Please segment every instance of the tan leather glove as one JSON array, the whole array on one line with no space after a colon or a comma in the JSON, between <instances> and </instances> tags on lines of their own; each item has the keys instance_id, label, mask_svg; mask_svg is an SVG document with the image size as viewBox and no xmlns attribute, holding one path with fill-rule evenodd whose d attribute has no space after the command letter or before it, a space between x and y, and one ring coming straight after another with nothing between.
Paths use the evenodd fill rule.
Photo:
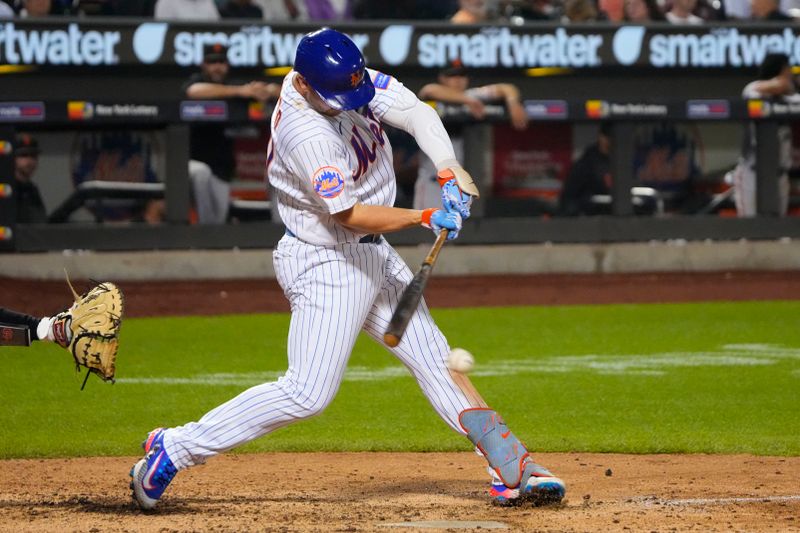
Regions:
<instances>
[{"instance_id":1,"label":"tan leather glove","mask_svg":"<svg viewBox=\"0 0 800 533\"><path fill-rule=\"evenodd\" d=\"M56 342L71 352L76 364L76 370L85 367L105 381L114 381L116 356L118 348L118 339L123 313L124 301L123 294L114 283L105 282L99 284L86 293L80 296L71 288L75 297L75 302L69 309L56 315L53 325L53 335Z\"/></svg>"}]
</instances>

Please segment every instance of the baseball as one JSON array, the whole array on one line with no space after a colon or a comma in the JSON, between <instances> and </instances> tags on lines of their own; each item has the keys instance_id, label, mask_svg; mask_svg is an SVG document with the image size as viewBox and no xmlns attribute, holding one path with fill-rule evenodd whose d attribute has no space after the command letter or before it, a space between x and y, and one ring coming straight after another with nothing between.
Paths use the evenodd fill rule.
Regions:
<instances>
[{"instance_id":1,"label":"baseball","mask_svg":"<svg viewBox=\"0 0 800 533\"><path fill-rule=\"evenodd\" d=\"M474 364L474 359L471 353L464 349L460 348L453 348L450 353L447 360L447 365L449 369L465 374L470 372L473 368Z\"/></svg>"}]
</instances>

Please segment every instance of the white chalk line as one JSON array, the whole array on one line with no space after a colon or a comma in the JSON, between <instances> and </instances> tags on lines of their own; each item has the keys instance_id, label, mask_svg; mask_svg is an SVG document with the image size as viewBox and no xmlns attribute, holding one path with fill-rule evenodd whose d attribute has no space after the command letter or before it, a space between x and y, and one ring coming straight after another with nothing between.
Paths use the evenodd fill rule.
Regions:
<instances>
[{"instance_id":1,"label":"white chalk line","mask_svg":"<svg viewBox=\"0 0 800 533\"><path fill-rule=\"evenodd\" d=\"M471 521L449 520L437 520L435 521L414 521L376 524L380 527L397 528L432 529L510 529L505 523L494 521Z\"/></svg>"},{"instance_id":2,"label":"white chalk line","mask_svg":"<svg viewBox=\"0 0 800 533\"><path fill-rule=\"evenodd\" d=\"M702 367L743 367L770 366L786 360L800 360L800 349L767 344L730 344L713 351L690 351L619 355L601 354L567 355L542 358L496 360L482 365L478 354L478 363L471 375L481 377L529 374L587 372L603 375L649 376L655 377L665 375L670 369ZM284 374L285 370L239 373L232 372L200 374L186 377L144 376L120 377L116 382L123 384L196 385L219 386L250 386L276 380ZM344 381L377 381L410 377L409 373L405 367L399 365L379 368L360 366L350 366L345 373ZM791 375L800 377L800 369L793 369Z\"/></svg>"},{"instance_id":3,"label":"white chalk line","mask_svg":"<svg viewBox=\"0 0 800 533\"><path fill-rule=\"evenodd\" d=\"M648 498L638 502L646 507L659 506L683 506L706 505L724 505L742 503L772 503L792 501L800 501L800 495L784 495L780 496L744 497L710 498L669 499Z\"/></svg>"}]
</instances>

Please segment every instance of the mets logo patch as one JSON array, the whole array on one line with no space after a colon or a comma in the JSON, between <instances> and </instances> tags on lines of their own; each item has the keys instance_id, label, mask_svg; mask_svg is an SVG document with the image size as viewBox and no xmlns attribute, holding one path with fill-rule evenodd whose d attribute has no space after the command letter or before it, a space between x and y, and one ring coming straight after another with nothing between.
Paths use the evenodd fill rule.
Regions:
<instances>
[{"instance_id":1,"label":"mets logo patch","mask_svg":"<svg viewBox=\"0 0 800 533\"><path fill-rule=\"evenodd\" d=\"M388 75L380 72L378 72L373 83L373 84L376 89L380 89L385 90L388 86L392 78Z\"/></svg>"},{"instance_id":2,"label":"mets logo patch","mask_svg":"<svg viewBox=\"0 0 800 533\"><path fill-rule=\"evenodd\" d=\"M336 167L326 166L317 170L314 174L312 180L315 192L321 197L327 199L332 199L337 197L344 189L344 179L342 173Z\"/></svg>"}]
</instances>

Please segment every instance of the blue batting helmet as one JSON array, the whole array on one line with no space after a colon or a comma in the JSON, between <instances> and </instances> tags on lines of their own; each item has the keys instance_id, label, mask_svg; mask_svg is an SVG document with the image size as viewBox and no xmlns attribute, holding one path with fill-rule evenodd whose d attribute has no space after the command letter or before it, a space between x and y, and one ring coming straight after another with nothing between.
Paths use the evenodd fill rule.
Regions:
<instances>
[{"instance_id":1,"label":"blue batting helmet","mask_svg":"<svg viewBox=\"0 0 800 533\"><path fill-rule=\"evenodd\" d=\"M297 47L294 70L301 74L328 105L337 110L350 110L358 108L368 103L374 97L375 91L373 84L366 70L365 60L361 52L352 40L344 34L332 29L324 28L304 36Z\"/></svg>"}]
</instances>

